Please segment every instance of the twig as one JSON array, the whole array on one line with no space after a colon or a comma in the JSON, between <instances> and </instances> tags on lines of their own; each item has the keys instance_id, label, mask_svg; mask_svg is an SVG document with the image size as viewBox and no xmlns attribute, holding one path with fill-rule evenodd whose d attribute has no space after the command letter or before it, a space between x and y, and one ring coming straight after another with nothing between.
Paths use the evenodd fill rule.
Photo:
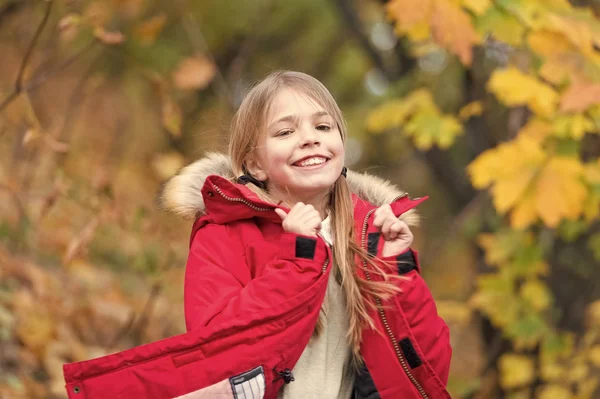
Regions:
<instances>
[{"instance_id":1,"label":"twig","mask_svg":"<svg viewBox=\"0 0 600 399\"><path fill-rule=\"evenodd\" d=\"M78 51L70 57L57 66L44 73L41 73L37 76L33 78L25 84L23 90L26 91L31 91L36 89L43 84L47 80L58 72L68 67L78 59L84 54L94 48L97 43L97 40L92 40L85 46Z\"/></svg>"},{"instance_id":2,"label":"twig","mask_svg":"<svg viewBox=\"0 0 600 399\"><path fill-rule=\"evenodd\" d=\"M183 27L190 41L196 52L205 54L215 66L216 70L215 80L218 86L218 92L229 106L233 109L235 108L235 104L233 100L232 94L225 79L223 74L217 64L215 59L210 51L199 26L197 22L190 13L186 13L183 17Z\"/></svg>"},{"instance_id":3,"label":"twig","mask_svg":"<svg viewBox=\"0 0 600 399\"><path fill-rule=\"evenodd\" d=\"M23 81L25 69L27 67L34 49L39 40L40 36L46 25L49 18L54 0L47 0L47 5L42 19L26 51L19 68L15 82L14 91L5 98L0 105L0 112L21 93L23 89Z\"/></svg>"},{"instance_id":4,"label":"twig","mask_svg":"<svg viewBox=\"0 0 600 399\"><path fill-rule=\"evenodd\" d=\"M19 93L22 89L23 80L25 68L26 68L28 64L34 49L39 40L40 36L46 25L49 18L54 0L47 0L47 5L44 14L43 18L36 31L32 39L23 59L18 72L15 84L15 92Z\"/></svg>"}]
</instances>

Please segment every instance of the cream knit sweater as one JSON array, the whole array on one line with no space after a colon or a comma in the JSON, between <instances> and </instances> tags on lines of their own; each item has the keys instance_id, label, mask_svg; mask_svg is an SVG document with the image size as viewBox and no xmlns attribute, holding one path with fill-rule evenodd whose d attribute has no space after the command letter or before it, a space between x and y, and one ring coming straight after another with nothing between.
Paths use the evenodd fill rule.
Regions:
<instances>
[{"instance_id":1,"label":"cream knit sweater","mask_svg":"<svg viewBox=\"0 0 600 399\"><path fill-rule=\"evenodd\" d=\"M278 398L287 399L350 399L352 393L353 377L349 367L350 355L350 350L346 336L349 327L349 323L345 308L344 297L340 284L336 281L334 269L332 269L329 276L327 291L322 308L325 315L324 320L324 329L318 337L312 337L293 370L295 381L285 385L279 392ZM322 223L320 235L328 244L332 245L332 235L330 219L328 216Z\"/></svg>"}]
</instances>

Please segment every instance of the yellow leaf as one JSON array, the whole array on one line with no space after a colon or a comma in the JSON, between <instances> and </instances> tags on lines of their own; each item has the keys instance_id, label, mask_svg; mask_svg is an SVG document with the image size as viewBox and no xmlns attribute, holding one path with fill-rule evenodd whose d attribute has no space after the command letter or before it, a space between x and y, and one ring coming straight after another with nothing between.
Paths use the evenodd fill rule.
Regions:
<instances>
[{"instance_id":1,"label":"yellow leaf","mask_svg":"<svg viewBox=\"0 0 600 399\"><path fill-rule=\"evenodd\" d=\"M481 115L483 111L483 105L481 101L474 101L466 105L461 108L458 115L460 120L465 121L471 118L471 117Z\"/></svg>"},{"instance_id":2,"label":"yellow leaf","mask_svg":"<svg viewBox=\"0 0 600 399\"><path fill-rule=\"evenodd\" d=\"M563 33L573 45L577 46L584 54L591 53L593 48L592 31L587 22L572 16L547 13L544 16L551 26Z\"/></svg>"},{"instance_id":3,"label":"yellow leaf","mask_svg":"<svg viewBox=\"0 0 600 399\"><path fill-rule=\"evenodd\" d=\"M507 44L520 47L522 44L525 28L515 16L495 7L490 7L484 15L480 16L476 21L476 31L483 35L491 34L495 39Z\"/></svg>"},{"instance_id":4,"label":"yellow leaf","mask_svg":"<svg viewBox=\"0 0 600 399\"><path fill-rule=\"evenodd\" d=\"M536 396L537 399L573 399L573 396L569 390L559 385L548 385L541 388L538 392Z\"/></svg>"},{"instance_id":5,"label":"yellow leaf","mask_svg":"<svg viewBox=\"0 0 600 399\"><path fill-rule=\"evenodd\" d=\"M555 117L553 131L554 135L564 138L573 138L577 140L581 140L585 134L585 133L590 132L594 129L594 125L592 121L582 114L577 114L560 116L556 118Z\"/></svg>"},{"instance_id":6,"label":"yellow leaf","mask_svg":"<svg viewBox=\"0 0 600 399\"><path fill-rule=\"evenodd\" d=\"M519 131L519 135L526 136L532 139L538 143L538 144L542 144L545 139L550 135L553 129L552 124L546 121L536 118L530 118L525 126Z\"/></svg>"},{"instance_id":7,"label":"yellow leaf","mask_svg":"<svg viewBox=\"0 0 600 399\"><path fill-rule=\"evenodd\" d=\"M580 180L583 170L582 164L576 158L556 157L550 160L544 167L536 184L536 205L538 213L543 222L550 227L557 227L562 218L574 219L581 215L584 201L587 195L587 189Z\"/></svg>"},{"instance_id":8,"label":"yellow leaf","mask_svg":"<svg viewBox=\"0 0 600 399\"><path fill-rule=\"evenodd\" d=\"M199 56L195 56L183 59L173 73L173 79L176 87L183 90L192 90L203 89L211 83L216 73L216 67L213 62L205 57Z\"/></svg>"},{"instance_id":9,"label":"yellow leaf","mask_svg":"<svg viewBox=\"0 0 600 399\"><path fill-rule=\"evenodd\" d=\"M535 199L534 195L530 194L521 199L520 203L517 203L515 207L511 213L510 218L511 226L516 229L524 229L528 227L532 224L537 220L537 213Z\"/></svg>"},{"instance_id":10,"label":"yellow leaf","mask_svg":"<svg viewBox=\"0 0 600 399\"><path fill-rule=\"evenodd\" d=\"M466 12L448 0L436 0L433 14L431 22L432 30L432 35L435 41L443 47L458 56L461 61L464 65L470 66L472 62L472 56L473 46L479 42L478 36L472 24L471 19Z\"/></svg>"},{"instance_id":11,"label":"yellow leaf","mask_svg":"<svg viewBox=\"0 0 600 399\"><path fill-rule=\"evenodd\" d=\"M461 5L474 13L474 14L478 15L482 15L490 8L492 4L492 0L461 0Z\"/></svg>"},{"instance_id":12,"label":"yellow leaf","mask_svg":"<svg viewBox=\"0 0 600 399\"><path fill-rule=\"evenodd\" d=\"M580 83L571 85L562 96L560 106L561 111L566 112L582 112L594 105L600 104L600 84L590 84Z\"/></svg>"},{"instance_id":13,"label":"yellow leaf","mask_svg":"<svg viewBox=\"0 0 600 399\"><path fill-rule=\"evenodd\" d=\"M501 385L504 388L510 389L530 384L535 379L534 360L526 356L512 353L508 353L501 356L499 360L500 379Z\"/></svg>"},{"instance_id":14,"label":"yellow leaf","mask_svg":"<svg viewBox=\"0 0 600 399\"><path fill-rule=\"evenodd\" d=\"M401 126L406 120L412 111L412 108L411 104L403 100L393 100L379 106L372 111L367 118L366 125L368 131L376 133L381 132L387 129Z\"/></svg>"},{"instance_id":15,"label":"yellow leaf","mask_svg":"<svg viewBox=\"0 0 600 399\"><path fill-rule=\"evenodd\" d=\"M539 279L529 280L522 285L520 292L521 297L525 299L536 311L542 311L546 309L550 306L552 300L550 291L546 285Z\"/></svg>"},{"instance_id":16,"label":"yellow leaf","mask_svg":"<svg viewBox=\"0 0 600 399\"><path fill-rule=\"evenodd\" d=\"M549 86L539 81L533 77L525 74L513 66L503 70L498 70L493 73L487 85L489 91L495 94L498 99L506 105L511 106L527 105L537 114L543 116L549 116L554 113L558 100L558 94Z\"/></svg>"},{"instance_id":17,"label":"yellow leaf","mask_svg":"<svg viewBox=\"0 0 600 399\"><path fill-rule=\"evenodd\" d=\"M565 35L559 32L548 30L541 30L537 31L533 31L528 35L527 40L529 47L536 53L542 56L546 57L559 54L570 51L573 51L575 48L565 36Z\"/></svg>"},{"instance_id":18,"label":"yellow leaf","mask_svg":"<svg viewBox=\"0 0 600 399\"><path fill-rule=\"evenodd\" d=\"M588 357L591 363L596 367L600 367L600 345L596 345L591 348L590 349L588 353Z\"/></svg>"},{"instance_id":19,"label":"yellow leaf","mask_svg":"<svg viewBox=\"0 0 600 399\"><path fill-rule=\"evenodd\" d=\"M413 137L416 147L423 150L427 150L436 144L443 149L447 148L454 142L455 138L463 132L462 127L458 121L450 116L444 116L429 109L425 109L416 113L404 127L404 133Z\"/></svg>"},{"instance_id":20,"label":"yellow leaf","mask_svg":"<svg viewBox=\"0 0 600 399\"><path fill-rule=\"evenodd\" d=\"M546 154L542 149L537 142L526 136L519 135L515 140L500 145L484 152L466 167L475 188L484 188L497 181L508 179L513 179L515 175L533 173L537 171L546 158Z\"/></svg>"}]
</instances>

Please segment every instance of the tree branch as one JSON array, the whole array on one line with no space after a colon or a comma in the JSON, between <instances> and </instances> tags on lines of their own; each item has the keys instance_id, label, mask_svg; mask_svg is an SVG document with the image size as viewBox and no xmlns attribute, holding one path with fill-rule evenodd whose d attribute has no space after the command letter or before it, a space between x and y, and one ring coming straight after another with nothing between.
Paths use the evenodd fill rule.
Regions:
<instances>
[{"instance_id":1,"label":"tree branch","mask_svg":"<svg viewBox=\"0 0 600 399\"><path fill-rule=\"evenodd\" d=\"M46 25L49 18L54 0L47 0L47 3L42 20L38 26L21 62L16 78L13 92L6 97L0 104L0 112L17 97L23 91L23 86L24 72L29 62L34 49L38 42L42 32Z\"/></svg>"},{"instance_id":2,"label":"tree branch","mask_svg":"<svg viewBox=\"0 0 600 399\"><path fill-rule=\"evenodd\" d=\"M42 32L46 25L49 18L54 0L47 0L47 3L43 18L38 27L26 51L18 72L15 84L15 92L20 93L22 89L23 83L24 72L28 64L34 49L38 42Z\"/></svg>"}]
</instances>

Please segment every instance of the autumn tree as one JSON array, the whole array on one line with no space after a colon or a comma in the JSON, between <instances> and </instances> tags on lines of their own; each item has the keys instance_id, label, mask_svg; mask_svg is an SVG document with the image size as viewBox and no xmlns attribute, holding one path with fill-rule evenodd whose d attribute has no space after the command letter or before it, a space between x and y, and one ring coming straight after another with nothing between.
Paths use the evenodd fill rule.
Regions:
<instances>
[{"instance_id":1,"label":"autumn tree","mask_svg":"<svg viewBox=\"0 0 600 399\"><path fill-rule=\"evenodd\" d=\"M484 397L495 397L501 392L517 398L593 398L597 389L600 347L597 335L600 329L600 269L600 129L600 20L596 9L562 0L423 0L393 0L385 3L385 13L394 25L401 52L421 65L449 56L461 72L453 76L462 88L452 104L438 105L443 89L426 82L403 85L401 90L373 110L366 123L373 135L392 130L408 138L434 169L441 163L454 171L435 174L457 206L457 213L471 205L475 191L456 193L455 186L465 186L466 177L474 190L480 190L492 201L477 210L480 218L475 239L483 257L480 276L467 307L485 316L482 332L489 348L488 366L483 369L482 380L489 380L489 371L498 370L498 389L485 389ZM407 74L415 76L423 71L413 67Z\"/></svg>"}]
</instances>

